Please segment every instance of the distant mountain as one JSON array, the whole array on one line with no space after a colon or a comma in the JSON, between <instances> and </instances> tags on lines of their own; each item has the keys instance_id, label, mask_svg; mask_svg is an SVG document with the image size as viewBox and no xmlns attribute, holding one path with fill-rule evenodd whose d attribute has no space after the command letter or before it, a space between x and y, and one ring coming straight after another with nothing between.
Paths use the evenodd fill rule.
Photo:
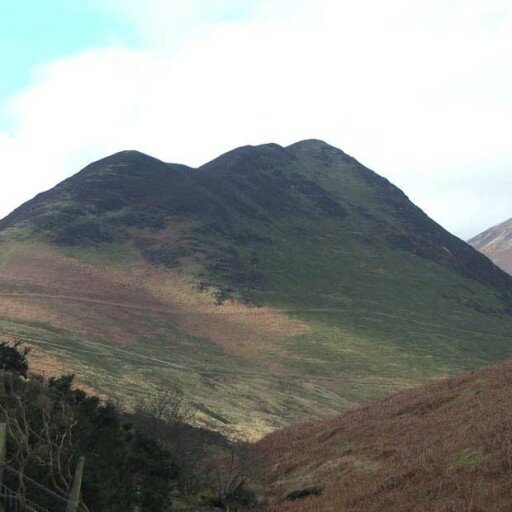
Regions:
<instances>
[{"instance_id":1,"label":"distant mountain","mask_svg":"<svg viewBox=\"0 0 512 512\"><path fill-rule=\"evenodd\" d=\"M197 169L163 162L135 151L125 151L96 162L23 205L0 222L0 334L31 340L98 391L132 401L149 390L168 385L180 385L197 404L205 422L239 429L254 436L307 416L330 414L370 398L380 397L395 389L464 369L471 369L508 356L512 343L512 279L477 251L433 222L396 187L340 150L318 140L306 140L284 148L276 144L237 148Z\"/></svg>"},{"instance_id":2,"label":"distant mountain","mask_svg":"<svg viewBox=\"0 0 512 512\"><path fill-rule=\"evenodd\" d=\"M508 273L512 275L512 218L491 228L471 239L469 243L481 252L487 256L498 266Z\"/></svg>"},{"instance_id":3,"label":"distant mountain","mask_svg":"<svg viewBox=\"0 0 512 512\"><path fill-rule=\"evenodd\" d=\"M271 434L256 445L262 483L261 487L273 505L264 510L275 512L314 512L318 511L389 512L468 510L505 512L511 509L510 485L511 453L508 431L512 406L512 361L506 362L448 379L439 383L396 394L388 399L358 408L336 418L294 426Z\"/></svg>"}]
</instances>

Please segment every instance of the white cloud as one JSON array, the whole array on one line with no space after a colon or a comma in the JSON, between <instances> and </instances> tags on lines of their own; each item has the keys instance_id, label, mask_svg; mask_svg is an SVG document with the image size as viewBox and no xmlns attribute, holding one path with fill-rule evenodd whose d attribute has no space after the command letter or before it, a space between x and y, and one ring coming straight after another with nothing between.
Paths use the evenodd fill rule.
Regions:
<instances>
[{"instance_id":1,"label":"white cloud","mask_svg":"<svg viewBox=\"0 0 512 512\"><path fill-rule=\"evenodd\" d=\"M350 153L397 184L438 221L461 236L469 236L511 215L512 153L508 126L512 115L512 13L508 1L480 0L415 2L410 0L310 1L245 2L241 1L182 2L97 0L135 24L145 42L143 51L119 47L90 49L66 59L43 65L35 72L33 83L7 104L14 129L0 135L0 166L8 177L0 194L2 214L23 200L71 174L90 161L121 149L136 148L166 160L198 165L235 146L272 141L285 144L304 138L322 138Z\"/></svg>"}]
</instances>

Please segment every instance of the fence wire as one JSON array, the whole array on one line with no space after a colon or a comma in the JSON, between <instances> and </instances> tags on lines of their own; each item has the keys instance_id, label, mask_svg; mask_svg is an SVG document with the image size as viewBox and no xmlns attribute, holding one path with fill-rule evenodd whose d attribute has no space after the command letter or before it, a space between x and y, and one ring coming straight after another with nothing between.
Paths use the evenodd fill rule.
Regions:
<instances>
[{"instance_id":1,"label":"fence wire","mask_svg":"<svg viewBox=\"0 0 512 512\"><path fill-rule=\"evenodd\" d=\"M0 489L0 510L3 512L53 512L22 496L5 485L2 485ZM64 512L65 508L62 509Z\"/></svg>"},{"instance_id":2,"label":"fence wire","mask_svg":"<svg viewBox=\"0 0 512 512\"><path fill-rule=\"evenodd\" d=\"M66 512L68 508L69 502L69 498L43 485L7 464L0 466L3 470L3 475L2 484L0 488L0 512ZM78 512L85 512L88 510L80 503L76 510Z\"/></svg>"}]
</instances>

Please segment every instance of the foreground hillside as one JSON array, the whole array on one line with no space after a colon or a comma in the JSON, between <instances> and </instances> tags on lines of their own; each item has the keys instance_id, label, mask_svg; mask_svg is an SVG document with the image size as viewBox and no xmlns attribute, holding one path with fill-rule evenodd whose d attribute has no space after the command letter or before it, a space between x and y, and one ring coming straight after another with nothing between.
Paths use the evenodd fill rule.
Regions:
<instances>
[{"instance_id":1,"label":"foreground hillside","mask_svg":"<svg viewBox=\"0 0 512 512\"><path fill-rule=\"evenodd\" d=\"M512 469L512 361L502 363L420 388L400 393L390 398L349 412L335 419L308 423L270 434L256 446L263 464L264 486L275 505L267 507L272 512L331 512L346 511L402 512L471 511L476 512L509 511L512 507L510 484Z\"/></svg>"},{"instance_id":2,"label":"foreground hillside","mask_svg":"<svg viewBox=\"0 0 512 512\"><path fill-rule=\"evenodd\" d=\"M339 410L405 387L508 357L512 340L512 279L481 254L434 223L397 188L337 148L312 139L285 147L271 144L234 150L197 169L166 163L134 151L122 152L94 163L72 177L20 207L0 223L0 335L32 342L58 365L76 373L80 382L129 403L148 391L178 385L195 401L205 424L237 430L254 437L306 417L336 414Z\"/></svg>"},{"instance_id":3,"label":"foreground hillside","mask_svg":"<svg viewBox=\"0 0 512 512\"><path fill-rule=\"evenodd\" d=\"M495 226L478 235L470 240L469 243L491 259L498 266L510 274L512 274L512 219L509 220Z\"/></svg>"}]
</instances>

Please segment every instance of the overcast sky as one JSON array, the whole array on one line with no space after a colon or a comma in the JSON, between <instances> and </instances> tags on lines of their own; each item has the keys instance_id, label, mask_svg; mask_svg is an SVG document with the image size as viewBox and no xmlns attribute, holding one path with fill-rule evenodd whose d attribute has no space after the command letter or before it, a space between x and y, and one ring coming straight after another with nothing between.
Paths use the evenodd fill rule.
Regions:
<instances>
[{"instance_id":1,"label":"overcast sky","mask_svg":"<svg viewBox=\"0 0 512 512\"><path fill-rule=\"evenodd\" d=\"M508 0L44 0L3 1L0 10L0 49L3 67L0 83L0 217L39 192L56 184L92 161L122 149L139 149L163 160L197 166L236 146L269 142L288 144L304 138L319 138L335 145L396 184L433 218L463 239L512 216L512 2Z\"/></svg>"}]
</instances>

